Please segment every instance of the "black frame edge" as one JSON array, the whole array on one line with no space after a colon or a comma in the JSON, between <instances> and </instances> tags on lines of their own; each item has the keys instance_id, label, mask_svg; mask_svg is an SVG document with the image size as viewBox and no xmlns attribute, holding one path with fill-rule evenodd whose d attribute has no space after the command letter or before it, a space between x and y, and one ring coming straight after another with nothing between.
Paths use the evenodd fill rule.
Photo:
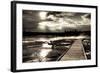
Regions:
<instances>
[{"instance_id":1,"label":"black frame edge","mask_svg":"<svg viewBox=\"0 0 100 73\"><path fill-rule=\"evenodd\" d=\"M67 4L52 3L37 2L33 2L23 1L11 1L11 71L14 72L18 72L33 71L38 71L51 70L66 69L70 69L83 68L98 67L98 6L94 6L88 5L90 6L86 5L81 5ZM82 66L68 67L60 67L54 68L56 67L48 68L44 68L36 69L32 69L18 70L16 68L16 5L17 3L24 4L32 4L47 5L51 5L56 6L54 5L59 6L66 6L79 7L94 8L96 9L96 64L94 65Z\"/></svg>"},{"instance_id":2,"label":"black frame edge","mask_svg":"<svg viewBox=\"0 0 100 73\"><path fill-rule=\"evenodd\" d=\"M11 71L14 72L16 71L16 3L13 1L11 1Z\"/></svg>"},{"instance_id":3,"label":"black frame edge","mask_svg":"<svg viewBox=\"0 0 100 73\"><path fill-rule=\"evenodd\" d=\"M98 67L95 65L90 65L86 66L79 66L67 67L58 67L54 68L56 67L52 68L46 68L34 69L30 69L20 70L16 70L16 72L23 72L36 71L44 71L51 70L55 70L68 69L76 69L80 68L78 69L83 68L89 68Z\"/></svg>"},{"instance_id":4,"label":"black frame edge","mask_svg":"<svg viewBox=\"0 0 100 73\"><path fill-rule=\"evenodd\" d=\"M96 8L96 67L98 67L98 6L94 7Z\"/></svg>"},{"instance_id":5,"label":"black frame edge","mask_svg":"<svg viewBox=\"0 0 100 73\"><path fill-rule=\"evenodd\" d=\"M96 8L96 6L92 5L85 5L73 4L67 4L57 3L53 3L43 2L39 2L27 1L13 1L13 2L21 4L36 4L43 5L47 5L60 6L68 6L77 7L81 7L92 8Z\"/></svg>"}]
</instances>

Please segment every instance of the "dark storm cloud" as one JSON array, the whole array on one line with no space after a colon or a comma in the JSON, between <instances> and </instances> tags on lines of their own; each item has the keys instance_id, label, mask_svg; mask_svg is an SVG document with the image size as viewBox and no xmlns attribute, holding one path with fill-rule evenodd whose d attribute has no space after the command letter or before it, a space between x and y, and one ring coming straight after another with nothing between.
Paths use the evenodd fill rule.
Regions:
<instances>
[{"instance_id":1,"label":"dark storm cloud","mask_svg":"<svg viewBox=\"0 0 100 73\"><path fill-rule=\"evenodd\" d=\"M39 12L38 11L24 10L23 11L23 27L24 31L36 31L37 25L38 27L38 23L40 20L38 14Z\"/></svg>"},{"instance_id":2,"label":"dark storm cloud","mask_svg":"<svg viewBox=\"0 0 100 73\"><path fill-rule=\"evenodd\" d=\"M23 31L34 32L38 31L43 32L49 31L50 32L61 32L66 30L75 29L82 31L86 30L90 30L91 18L91 17L90 13L86 13L70 12L62 12L46 11L37 11L27 10L23 10ZM83 28L88 28L86 29ZM41 16L40 14L41 12ZM43 12L45 13L42 13Z\"/></svg>"}]
</instances>

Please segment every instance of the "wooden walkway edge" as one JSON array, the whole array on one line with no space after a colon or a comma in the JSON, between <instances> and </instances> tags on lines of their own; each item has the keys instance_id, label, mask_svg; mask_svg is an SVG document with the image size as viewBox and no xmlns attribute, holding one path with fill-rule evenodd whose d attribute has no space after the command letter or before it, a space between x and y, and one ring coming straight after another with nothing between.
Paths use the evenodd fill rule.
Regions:
<instances>
[{"instance_id":1,"label":"wooden walkway edge","mask_svg":"<svg viewBox=\"0 0 100 73\"><path fill-rule=\"evenodd\" d=\"M74 60L85 60L86 58L85 54L83 53L85 53L83 49L85 48L83 46L81 40L75 40L75 41L72 45L71 47L66 54L62 57L60 61Z\"/></svg>"}]
</instances>

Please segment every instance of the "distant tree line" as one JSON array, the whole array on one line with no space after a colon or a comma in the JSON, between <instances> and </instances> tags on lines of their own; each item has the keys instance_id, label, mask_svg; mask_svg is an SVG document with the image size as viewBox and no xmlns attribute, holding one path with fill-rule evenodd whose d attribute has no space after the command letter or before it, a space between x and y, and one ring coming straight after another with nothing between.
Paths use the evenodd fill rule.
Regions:
<instances>
[{"instance_id":1,"label":"distant tree line","mask_svg":"<svg viewBox=\"0 0 100 73\"><path fill-rule=\"evenodd\" d=\"M64 32L23 32L23 36L29 36L42 35L47 35L60 36L73 36L84 35L91 36L91 31L66 31Z\"/></svg>"}]
</instances>

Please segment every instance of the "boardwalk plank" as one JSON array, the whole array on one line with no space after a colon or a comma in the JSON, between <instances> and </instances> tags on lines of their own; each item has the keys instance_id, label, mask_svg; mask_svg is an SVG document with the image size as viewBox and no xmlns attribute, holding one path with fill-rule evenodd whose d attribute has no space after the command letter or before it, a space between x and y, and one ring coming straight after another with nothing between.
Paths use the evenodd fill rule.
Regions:
<instances>
[{"instance_id":1,"label":"boardwalk plank","mask_svg":"<svg viewBox=\"0 0 100 73\"><path fill-rule=\"evenodd\" d=\"M84 54L83 47L81 40L75 40L75 41L72 45L68 52L61 58L61 61L72 60L82 60L86 59Z\"/></svg>"}]
</instances>

